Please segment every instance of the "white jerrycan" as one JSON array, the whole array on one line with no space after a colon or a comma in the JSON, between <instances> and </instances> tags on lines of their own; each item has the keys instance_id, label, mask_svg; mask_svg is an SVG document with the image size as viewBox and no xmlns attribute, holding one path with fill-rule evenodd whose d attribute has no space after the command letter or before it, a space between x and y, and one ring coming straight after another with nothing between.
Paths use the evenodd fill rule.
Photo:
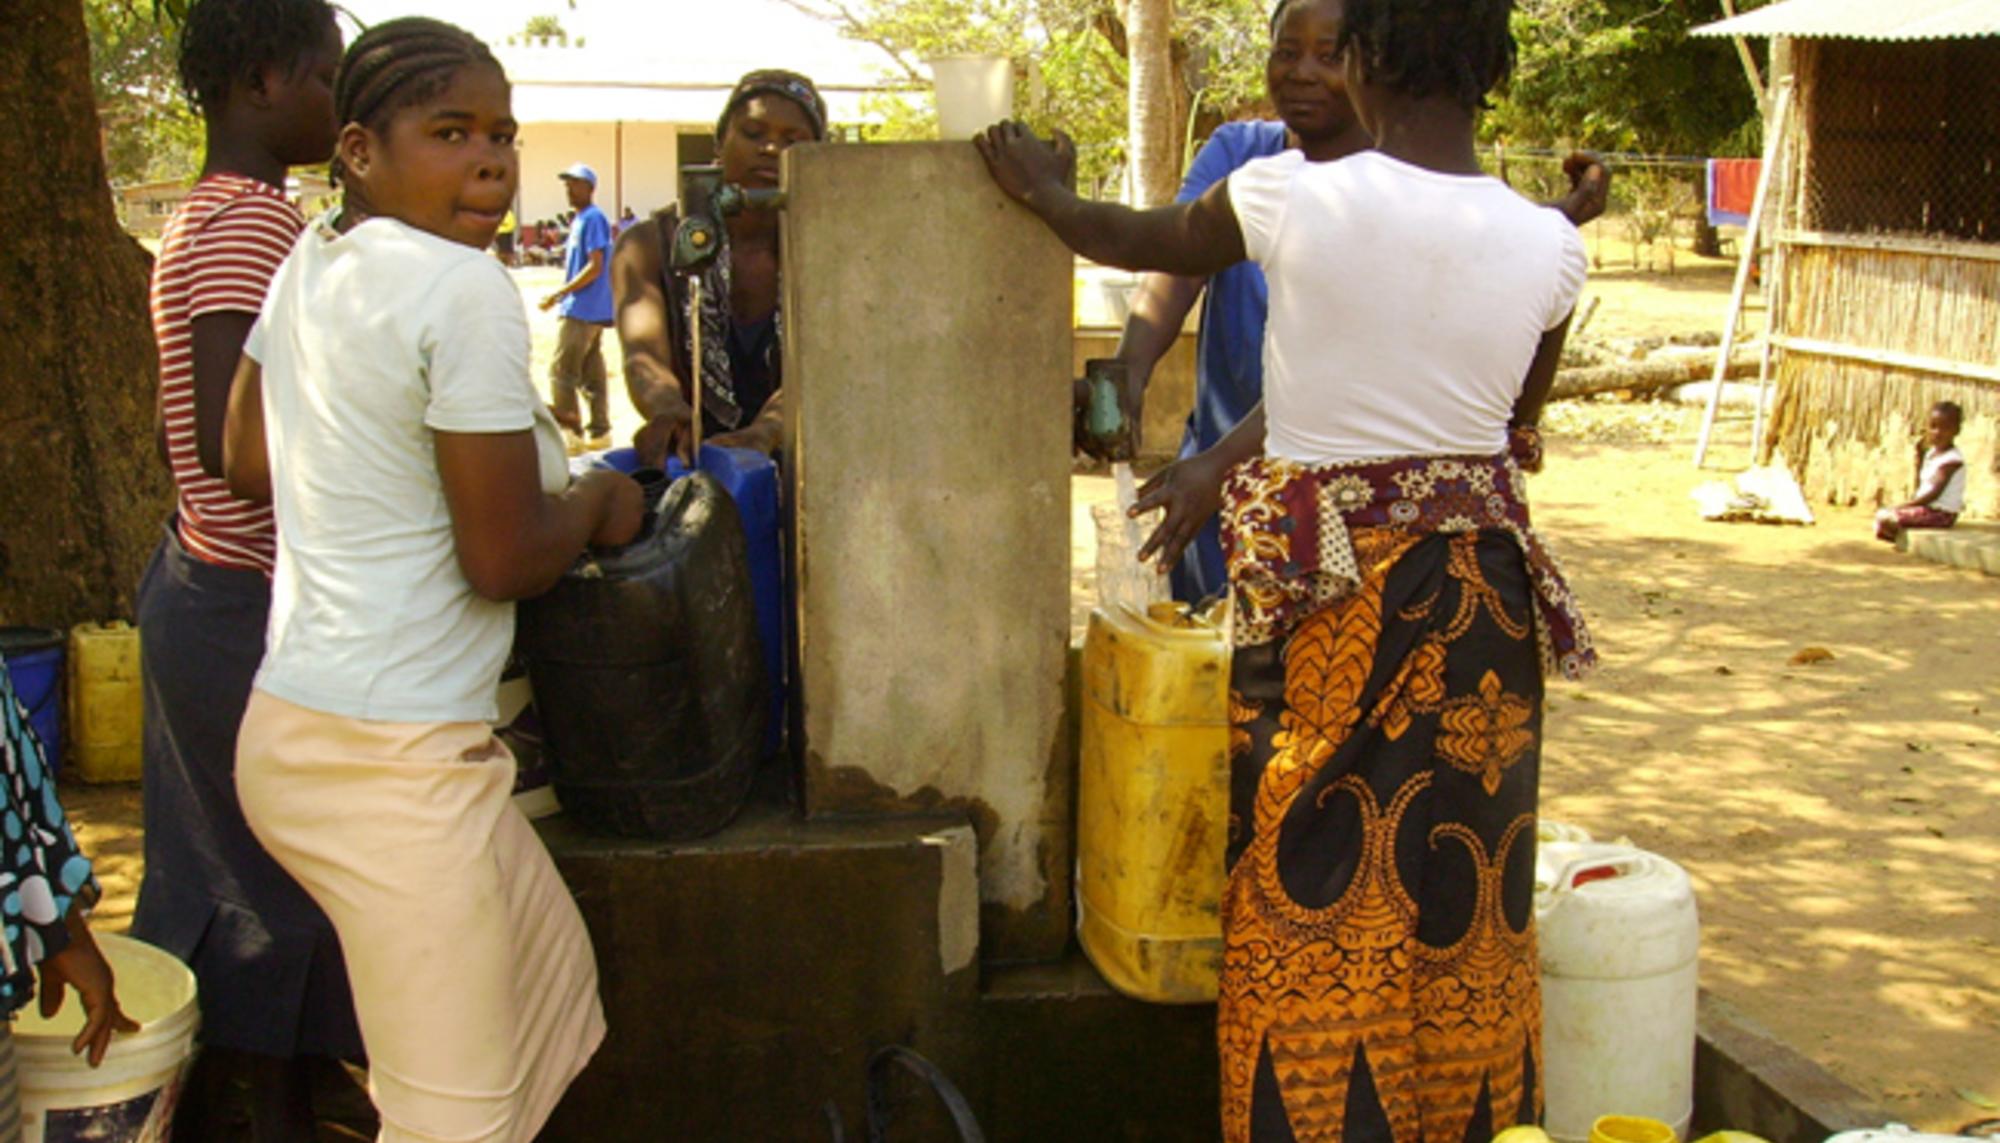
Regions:
<instances>
[{"instance_id":1,"label":"white jerrycan","mask_svg":"<svg viewBox=\"0 0 2000 1143\"><path fill-rule=\"evenodd\" d=\"M1626 845L1584 842L1547 842L1538 852L1536 905L1544 1012L1543 1046L1546 1130L1560 1143L1586 1143L1594 1120L1603 1115L1644 1116L1666 1123L1684 1139L1692 1118L1700 923L1688 873L1667 859Z\"/></svg>"}]
</instances>

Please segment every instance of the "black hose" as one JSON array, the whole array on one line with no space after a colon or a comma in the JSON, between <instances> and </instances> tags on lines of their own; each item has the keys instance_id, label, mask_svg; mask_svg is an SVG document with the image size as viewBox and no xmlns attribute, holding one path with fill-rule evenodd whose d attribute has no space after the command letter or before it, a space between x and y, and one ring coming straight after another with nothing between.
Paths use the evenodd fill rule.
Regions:
<instances>
[{"instance_id":1,"label":"black hose","mask_svg":"<svg viewBox=\"0 0 2000 1143\"><path fill-rule=\"evenodd\" d=\"M984 1134L965 1098L939 1068L914 1050L898 1045L891 1045L877 1050L870 1059L868 1067L867 1116L866 1126L868 1143L887 1143L886 1129L889 1116L887 1084L893 1066L898 1065L919 1078L932 1089L951 1116L961 1143L985 1143Z\"/></svg>"}]
</instances>

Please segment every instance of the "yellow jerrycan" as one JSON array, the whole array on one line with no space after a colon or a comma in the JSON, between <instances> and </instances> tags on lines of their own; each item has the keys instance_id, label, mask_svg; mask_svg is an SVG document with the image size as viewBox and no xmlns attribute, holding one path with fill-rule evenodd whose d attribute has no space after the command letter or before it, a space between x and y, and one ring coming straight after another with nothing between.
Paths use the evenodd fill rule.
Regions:
<instances>
[{"instance_id":1,"label":"yellow jerrycan","mask_svg":"<svg viewBox=\"0 0 2000 1143\"><path fill-rule=\"evenodd\" d=\"M1224 621L1192 615L1184 604L1160 603L1143 614L1121 605L1097 608L1090 617L1083 650L1078 838L1079 938L1086 955L1111 985L1136 999L1169 1004L1214 1001L1222 952L1219 910L1228 814L1228 640Z\"/></svg>"},{"instance_id":2,"label":"yellow jerrycan","mask_svg":"<svg viewBox=\"0 0 2000 1143\"><path fill-rule=\"evenodd\" d=\"M69 773L88 783L137 782L142 774L143 695L139 633L129 622L81 623L70 630L68 661L69 735L65 753Z\"/></svg>"}]
</instances>

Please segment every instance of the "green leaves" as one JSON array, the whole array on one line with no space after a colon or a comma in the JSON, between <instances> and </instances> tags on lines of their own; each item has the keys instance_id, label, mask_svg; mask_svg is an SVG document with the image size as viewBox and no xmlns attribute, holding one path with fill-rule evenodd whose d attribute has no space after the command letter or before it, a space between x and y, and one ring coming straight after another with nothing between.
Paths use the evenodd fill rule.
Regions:
<instances>
[{"instance_id":1,"label":"green leaves","mask_svg":"<svg viewBox=\"0 0 2000 1143\"><path fill-rule=\"evenodd\" d=\"M1529 144L1564 143L1607 150L1697 155L1751 153L1743 144L1756 138L1757 109L1733 47L1727 40L1694 40L1686 32L1722 16L1717 0L1518 0L1513 24L1520 52L1514 79L1482 127L1483 133ZM1744 0L1739 9L1762 6L1754 0Z\"/></svg>"},{"instance_id":2,"label":"green leaves","mask_svg":"<svg viewBox=\"0 0 2000 1143\"><path fill-rule=\"evenodd\" d=\"M135 0L81 0L91 51L93 93L103 127L109 180L115 185L139 182L191 179L200 162L202 142L201 121L188 107L180 91L176 65L177 40L188 0L153 0L149 11L140 11Z\"/></svg>"}]
</instances>

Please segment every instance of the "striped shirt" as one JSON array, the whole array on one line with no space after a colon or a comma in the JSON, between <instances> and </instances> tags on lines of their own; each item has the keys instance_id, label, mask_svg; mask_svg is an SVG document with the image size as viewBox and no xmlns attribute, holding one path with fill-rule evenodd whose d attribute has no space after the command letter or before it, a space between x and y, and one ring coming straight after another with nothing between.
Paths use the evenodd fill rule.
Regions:
<instances>
[{"instance_id":1,"label":"striped shirt","mask_svg":"<svg viewBox=\"0 0 2000 1143\"><path fill-rule=\"evenodd\" d=\"M235 498L224 480L208 476L201 468L196 440L192 323L197 318L228 311L257 315L272 277L304 226L302 217L277 188L236 174L216 174L200 180L166 226L151 285L151 311L160 360L160 410L177 497L181 542L194 556L214 565L272 573L276 540L270 508Z\"/></svg>"}]
</instances>

